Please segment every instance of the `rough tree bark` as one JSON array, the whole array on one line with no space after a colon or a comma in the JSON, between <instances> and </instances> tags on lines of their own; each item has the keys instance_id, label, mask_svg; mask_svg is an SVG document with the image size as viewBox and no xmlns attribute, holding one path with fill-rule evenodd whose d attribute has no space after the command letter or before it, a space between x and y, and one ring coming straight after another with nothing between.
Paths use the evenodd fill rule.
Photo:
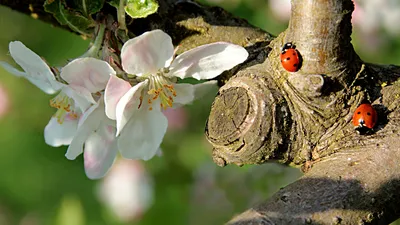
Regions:
<instances>
[{"instance_id":1,"label":"rough tree bark","mask_svg":"<svg viewBox=\"0 0 400 225\"><path fill-rule=\"evenodd\" d=\"M400 144L399 135L400 67L389 65L376 65L363 62L354 51L351 42L351 16L354 6L352 0L292 0L292 13L288 30L275 37L250 25L246 21L234 17L220 8L206 7L187 1L160 0L160 9L158 14L132 22L128 28L136 35L151 29L161 28L171 35L175 44L181 45L180 52L199 45L216 41L229 41L246 47L250 54L249 59L243 64L223 74L219 79L221 87L212 107L206 129L206 136L213 146L213 159L220 167L230 163L239 165L263 163L270 160L302 167L307 171L302 178L282 189L266 201L233 218L228 224L387 224L400 217L400 192ZM379 113L378 125L372 134L362 135L355 132L350 122L352 114L361 101L370 100ZM288 73L280 65L279 55L282 45L289 41L295 44L303 59L302 67L297 73ZM2 4L24 13L38 13L38 18L56 25L55 21L41 9L44 0L18 1L0 0ZM111 13L113 9L104 7L103 13Z\"/></svg>"}]
</instances>

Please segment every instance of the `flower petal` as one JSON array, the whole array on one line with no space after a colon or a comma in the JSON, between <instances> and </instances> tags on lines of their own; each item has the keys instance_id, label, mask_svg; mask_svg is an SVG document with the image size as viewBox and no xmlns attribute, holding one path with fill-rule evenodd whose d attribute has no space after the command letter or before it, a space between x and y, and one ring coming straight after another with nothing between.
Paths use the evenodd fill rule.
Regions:
<instances>
[{"instance_id":1,"label":"flower petal","mask_svg":"<svg viewBox=\"0 0 400 225\"><path fill-rule=\"evenodd\" d=\"M46 144L47 144L54 147L58 147L64 145L69 145L73 139L74 136L77 130L78 123L78 119L67 119L70 117L66 117L63 123L62 124L58 123L57 118L52 117L49 122L46 126L44 132L44 136Z\"/></svg>"},{"instance_id":2,"label":"flower petal","mask_svg":"<svg viewBox=\"0 0 400 225\"><path fill-rule=\"evenodd\" d=\"M96 100L93 97L92 93L87 89L81 86L76 85L72 84L71 84L67 86L73 90L71 94L71 96L73 96L77 98L78 99L82 99L83 102L88 102L92 104L96 104ZM73 93L75 94L72 94Z\"/></svg>"},{"instance_id":3,"label":"flower petal","mask_svg":"<svg viewBox=\"0 0 400 225\"><path fill-rule=\"evenodd\" d=\"M174 76L184 79L182 78L192 77L199 80L204 79L210 79L220 75L223 71L228 70L241 63L247 59L248 53L243 47L229 43L223 42L218 42L210 44L197 47L181 54L172 62L168 76Z\"/></svg>"},{"instance_id":4,"label":"flower petal","mask_svg":"<svg viewBox=\"0 0 400 225\"><path fill-rule=\"evenodd\" d=\"M86 57L88 58L79 58L72 61L62 68L60 76L67 82L72 86L79 86L86 89L91 93L95 93L105 89L107 83L111 75L115 75L116 73L112 67L105 61L94 58Z\"/></svg>"},{"instance_id":5,"label":"flower petal","mask_svg":"<svg viewBox=\"0 0 400 225\"><path fill-rule=\"evenodd\" d=\"M50 69L40 56L39 56L31 50L25 46L22 42L18 41L14 41L9 43L9 48L10 54L18 65L20 65L25 72L30 73L31 73L32 76L36 78L43 77L44 75L48 75L48 73L52 74ZM53 76L49 76L49 77L53 77Z\"/></svg>"},{"instance_id":6,"label":"flower petal","mask_svg":"<svg viewBox=\"0 0 400 225\"><path fill-rule=\"evenodd\" d=\"M194 94L195 100L198 99L200 99L205 95L211 92L216 94L218 92L218 88L217 81L215 80L210 80L212 81L207 81L202 83L196 84L194 86Z\"/></svg>"},{"instance_id":7,"label":"flower petal","mask_svg":"<svg viewBox=\"0 0 400 225\"><path fill-rule=\"evenodd\" d=\"M121 50L121 54L122 66L125 71L130 74L134 74L140 76L144 74L153 73L157 72L160 69L168 66L172 59L174 53L174 49L171 37L163 31L159 30L154 30L152 31L143 33L143 34L135 38L128 40L123 46Z\"/></svg>"},{"instance_id":8,"label":"flower petal","mask_svg":"<svg viewBox=\"0 0 400 225\"><path fill-rule=\"evenodd\" d=\"M121 222L118 224L136 224L133 221L140 219L144 212L146 212L153 202L154 194L154 188L151 175L150 177L142 162L136 160L118 159L111 170L103 180L98 184L100 185L98 190L99 198L109 210L114 213Z\"/></svg>"},{"instance_id":9,"label":"flower petal","mask_svg":"<svg viewBox=\"0 0 400 225\"><path fill-rule=\"evenodd\" d=\"M174 105L175 103L183 105L191 103L194 99L194 85L186 83L180 83L174 85L174 88L176 92L176 96L174 99Z\"/></svg>"},{"instance_id":10,"label":"flower petal","mask_svg":"<svg viewBox=\"0 0 400 225\"><path fill-rule=\"evenodd\" d=\"M112 165L115 159L118 149L117 142L115 136L115 127L104 125L102 125L97 131L91 134L85 142L84 157L85 171L88 178L93 179L98 179L104 176Z\"/></svg>"},{"instance_id":11,"label":"flower petal","mask_svg":"<svg viewBox=\"0 0 400 225\"><path fill-rule=\"evenodd\" d=\"M140 103L140 98L141 90L147 85L148 81L149 80L146 80L134 86L122 97L121 98L117 104L116 109L116 115L115 113L116 119L117 133L116 135L118 136L122 130L133 114L134 112L138 111L138 110Z\"/></svg>"},{"instance_id":12,"label":"flower petal","mask_svg":"<svg viewBox=\"0 0 400 225\"><path fill-rule=\"evenodd\" d=\"M145 109L143 109L136 112L126 125L124 129L119 136L118 145L122 156L126 158L133 159L139 159L148 160L152 158L158 151L163 138L167 129L168 122L165 116L158 110L153 110L149 111Z\"/></svg>"},{"instance_id":13,"label":"flower petal","mask_svg":"<svg viewBox=\"0 0 400 225\"><path fill-rule=\"evenodd\" d=\"M111 76L108 82L106 87L104 96L105 100L105 110L106 114L110 119L115 120L116 120L116 110L117 104L123 95L129 91L131 87L131 85L126 81L115 76Z\"/></svg>"},{"instance_id":14,"label":"flower petal","mask_svg":"<svg viewBox=\"0 0 400 225\"><path fill-rule=\"evenodd\" d=\"M46 82L55 89L58 90L59 88L57 84L58 83L55 78L53 73L49 67L43 59L24 45L23 43L18 41L13 41L15 42L10 42L9 46L9 50L11 55L17 64L19 64L29 77Z\"/></svg>"},{"instance_id":15,"label":"flower petal","mask_svg":"<svg viewBox=\"0 0 400 225\"><path fill-rule=\"evenodd\" d=\"M18 77L23 77L27 79L33 84L43 91L48 94L54 94L56 91L48 82L47 80L41 80L28 75L26 72L23 72L15 68L9 64L5 62L1 62L0 60L0 66L1 66L8 72Z\"/></svg>"},{"instance_id":16,"label":"flower petal","mask_svg":"<svg viewBox=\"0 0 400 225\"><path fill-rule=\"evenodd\" d=\"M57 90L45 79L42 79L42 80L34 78L30 76L25 72L23 72L17 69L5 62L0 62L0 66L1 66L8 72L18 77L23 77L27 79L33 84L44 92L48 94L52 94L56 93Z\"/></svg>"},{"instance_id":17,"label":"flower petal","mask_svg":"<svg viewBox=\"0 0 400 225\"><path fill-rule=\"evenodd\" d=\"M65 85L61 90L61 92L63 92L69 97L73 99L75 104L81 111L81 112L85 112L92 104L94 100L90 93L87 98L86 98L80 93L77 92L67 85ZM90 101L86 99L89 98L90 96Z\"/></svg>"},{"instance_id":18,"label":"flower petal","mask_svg":"<svg viewBox=\"0 0 400 225\"><path fill-rule=\"evenodd\" d=\"M61 82L59 86L55 83L58 81L53 82L53 84L48 84L50 83L46 80L43 80L37 79L27 76L28 77L24 77L41 90L47 94L53 94L57 92L61 86Z\"/></svg>"},{"instance_id":19,"label":"flower petal","mask_svg":"<svg viewBox=\"0 0 400 225\"><path fill-rule=\"evenodd\" d=\"M94 105L87 110L81 117L78 125L78 129L71 143L68 148L65 156L69 159L73 160L83 152L83 146L85 142L92 133L98 128L100 123L106 118L104 111L104 103L100 102L98 104Z\"/></svg>"},{"instance_id":20,"label":"flower petal","mask_svg":"<svg viewBox=\"0 0 400 225\"><path fill-rule=\"evenodd\" d=\"M1 61L0 62L0 66L1 66L8 72L18 77L25 77L27 76L26 72L23 72L15 68L9 64L5 62Z\"/></svg>"},{"instance_id":21,"label":"flower petal","mask_svg":"<svg viewBox=\"0 0 400 225\"><path fill-rule=\"evenodd\" d=\"M1 66L8 72L18 77L23 77L27 79L33 84L44 92L48 94L53 94L57 92L60 88L59 82L55 80L55 79L51 70L49 75L48 71L47 71L43 73L40 73L36 76L31 75L26 72L23 72L15 68L9 64L5 62L0 62L0 66ZM35 74L34 69L31 69L31 73ZM50 70L46 64L45 67L46 67ZM50 81L49 79L50 76Z\"/></svg>"}]
</instances>

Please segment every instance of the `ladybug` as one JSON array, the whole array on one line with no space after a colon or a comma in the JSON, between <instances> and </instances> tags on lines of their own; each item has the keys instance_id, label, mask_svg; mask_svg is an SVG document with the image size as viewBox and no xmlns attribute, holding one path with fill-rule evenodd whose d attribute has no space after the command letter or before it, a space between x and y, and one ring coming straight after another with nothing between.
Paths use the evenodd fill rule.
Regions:
<instances>
[{"instance_id":1,"label":"ladybug","mask_svg":"<svg viewBox=\"0 0 400 225\"><path fill-rule=\"evenodd\" d=\"M284 69L285 69L290 72L295 72L299 70L301 65L301 57L295 46L290 41L283 46L280 56L281 63Z\"/></svg>"},{"instance_id":2,"label":"ladybug","mask_svg":"<svg viewBox=\"0 0 400 225\"><path fill-rule=\"evenodd\" d=\"M352 122L356 129L359 128L365 128L372 129L376 124L378 117L376 110L374 109L370 103L363 103L358 107L354 113L352 118Z\"/></svg>"}]
</instances>

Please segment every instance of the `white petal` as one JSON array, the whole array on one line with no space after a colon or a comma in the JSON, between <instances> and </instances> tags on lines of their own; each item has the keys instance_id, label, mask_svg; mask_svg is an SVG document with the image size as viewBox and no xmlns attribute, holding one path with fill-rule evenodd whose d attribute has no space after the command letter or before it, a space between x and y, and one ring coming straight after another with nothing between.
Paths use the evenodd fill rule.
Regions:
<instances>
[{"instance_id":1,"label":"white petal","mask_svg":"<svg viewBox=\"0 0 400 225\"><path fill-rule=\"evenodd\" d=\"M154 73L159 69L166 67L170 64L174 53L174 49L171 37L163 31L159 30L154 30L152 31L143 33L143 34L135 38L128 40L123 46L121 50L121 54L122 66L125 71L130 74L135 74L139 76L143 74Z\"/></svg>"},{"instance_id":2,"label":"white petal","mask_svg":"<svg viewBox=\"0 0 400 225\"><path fill-rule=\"evenodd\" d=\"M134 112L138 111L138 108L140 103L140 99L141 90L147 85L148 81L146 80L134 86L121 98L117 104L116 111L116 116L117 136L118 136Z\"/></svg>"},{"instance_id":3,"label":"white petal","mask_svg":"<svg viewBox=\"0 0 400 225\"><path fill-rule=\"evenodd\" d=\"M67 85L65 85L61 90L61 92L63 92L69 97L73 99L75 104L81 111L81 112L85 112L92 104L94 100L90 93L89 95L91 99L90 100L90 101L86 98L82 96L83 95L77 92Z\"/></svg>"},{"instance_id":4,"label":"white petal","mask_svg":"<svg viewBox=\"0 0 400 225\"><path fill-rule=\"evenodd\" d=\"M118 146L123 157L131 159L139 159L148 160L152 158L157 152L159 148L168 126L168 122L165 116L158 110L154 110L150 111L145 109L143 109L136 112L126 125L124 129L120 134L118 142Z\"/></svg>"},{"instance_id":5,"label":"white petal","mask_svg":"<svg viewBox=\"0 0 400 225\"><path fill-rule=\"evenodd\" d=\"M188 104L192 102L194 99L194 85L186 83L180 83L174 85L174 88L176 92L176 96L174 99L174 103L176 103L182 105Z\"/></svg>"},{"instance_id":6,"label":"white petal","mask_svg":"<svg viewBox=\"0 0 400 225\"><path fill-rule=\"evenodd\" d=\"M47 144L54 147L58 147L62 145L69 145L71 142L76 132L78 124L78 119L70 119L66 118L62 124L58 123L57 118L52 117L49 122L46 126L44 132L44 136L46 144Z\"/></svg>"},{"instance_id":7,"label":"white petal","mask_svg":"<svg viewBox=\"0 0 400 225\"><path fill-rule=\"evenodd\" d=\"M33 84L43 91L48 94L54 94L57 90L53 88L53 86L45 79L43 79L41 80L28 75L26 72L23 72L15 68L9 64L5 62L0 61L0 66L1 66L8 72L18 77L23 77L27 79Z\"/></svg>"},{"instance_id":8,"label":"white petal","mask_svg":"<svg viewBox=\"0 0 400 225\"><path fill-rule=\"evenodd\" d=\"M9 64L5 62L1 61L0 62L0 66L1 66L8 72L18 77L25 77L27 76L26 72L23 72L15 68Z\"/></svg>"},{"instance_id":9,"label":"white petal","mask_svg":"<svg viewBox=\"0 0 400 225\"><path fill-rule=\"evenodd\" d=\"M60 76L67 82L72 86L79 86L86 89L91 93L95 93L105 89L107 83L111 75L115 75L116 73L112 67L106 62L95 58L79 58L72 61L62 68Z\"/></svg>"},{"instance_id":10,"label":"white petal","mask_svg":"<svg viewBox=\"0 0 400 225\"><path fill-rule=\"evenodd\" d=\"M217 81L215 80L211 80L213 81L207 81L202 83L196 84L194 86L194 95L195 99L200 99L205 95L211 92L216 94L218 90Z\"/></svg>"},{"instance_id":11,"label":"white petal","mask_svg":"<svg viewBox=\"0 0 400 225\"><path fill-rule=\"evenodd\" d=\"M88 178L93 179L98 179L104 176L112 165L116 156L118 149L117 142L115 136L115 128L111 126L103 126L95 132L91 134L85 142L84 157L85 171Z\"/></svg>"},{"instance_id":12,"label":"white petal","mask_svg":"<svg viewBox=\"0 0 400 225\"><path fill-rule=\"evenodd\" d=\"M23 72L13 67L7 63L5 62L0 62L0 66L2 66L5 70L14 75L18 77L23 77L27 79L33 84L43 91L44 92L48 94L54 94L58 90L56 85L51 85L54 83L50 83L47 79L42 79L42 80L34 78L30 76L25 72ZM58 81L54 81L55 84Z\"/></svg>"},{"instance_id":13,"label":"white petal","mask_svg":"<svg viewBox=\"0 0 400 225\"><path fill-rule=\"evenodd\" d=\"M106 87L104 96L105 100L105 111L107 116L111 119L115 120L116 118L116 110L117 104L123 95L129 91L131 87L131 85L126 81L115 76L111 76L108 82Z\"/></svg>"},{"instance_id":14,"label":"white petal","mask_svg":"<svg viewBox=\"0 0 400 225\"><path fill-rule=\"evenodd\" d=\"M70 145L67 150L66 155L65 155L68 159L73 160L83 152L83 146L85 142L92 133L98 128L100 124L106 117L104 111L104 104L100 102L100 104L94 105L87 110L81 117L78 125L78 129Z\"/></svg>"},{"instance_id":15,"label":"white petal","mask_svg":"<svg viewBox=\"0 0 400 225\"><path fill-rule=\"evenodd\" d=\"M192 84L194 99L193 97L190 102L188 97L186 102L179 100L182 102L179 102L174 99L174 103L172 108L176 109L183 106L183 105L191 103L192 101L200 99L204 97L204 95L209 94L207 93L212 93L216 94L218 91L217 81L215 80L211 80L213 81L209 81L193 85ZM177 93L177 98L179 95L177 91Z\"/></svg>"},{"instance_id":16,"label":"white petal","mask_svg":"<svg viewBox=\"0 0 400 225\"><path fill-rule=\"evenodd\" d=\"M28 77L24 77L28 80L33 84L44 92L48 94L53 94L57 92L61 86L57 86L55 82L52 84L48 84L50 83L46 80L41 80L37 79L27 76Z\"/></svg>"},{"instance_id":17,"label":"white petal","mask_svg":"<svg viewBox=\"0 0 400 225\"><path fill-rule=\"evenodd\" d=\"M152 180L144 167L142 162L136 160L118 159L109 173L99 184L100 185L98 190L99 198L109 210L111 210L121 222L116 224L134 224L152 204L154 188Z\"/></svg>"},{"instance_id":18,"label":"white petal","mask_svg":"<svg viewBox=\"0 0 400 225\"><path fill-rule=\"evenodd\" d=\"M88 102L92 104L96 104L96 101L93 97L92 93L87 89L81 86L76 85L72 84L68 85L68 87L72 89L74 94L70 93L72 94L70 95L80 99L84 99L82 100Z\"/></svg>"},{"instance_id":19,"label":"white petal","mask_svg":"<svg viewBox=\"0 0 400 225\"><path fill-rule=\"evenodd\" d=\"M197 47L181 54L172 62L168 76L174 76L184 79L182 78L192 77L199 80L202 79L210 79L220 75L223 71L228 70L241 63L247 59L248 55L247 51L241 46L223 42L218 42Z\"/></svg>"},{"instance_id":20,"label":"white petal","mask_svg":"<svg viewBox=\"0 0 400 225\"><path fill-rule=\"evenodd\" d=\"M37 78L40 76L46 75L47 72L51 72L50 68L47 65L40 56L39 56L31 50L25 46L22 42L18 41L14 41L9 43L9 47L10 55L12 56L16 63L20 65L25 72L30 73L28 72L33 72L32 75Z\"/></svg>"},{"instance_id":21,"label":"white petal","mask_svg":"<svg viewBox=\"0 0 400 225\"><path fill-rule=\"evenodd\" d=\"M51 70L44 60L39 56L28 48L21 42L17 41L13 41L15 42L10 42L9 46L9 50L11 55L15 61L19 64L26 73L28 77L38 80L42 80L43 82L47 82L49 86L53 86L54 89L58 90L57 83L55 78Z\"/></svg>"}]
</instances>

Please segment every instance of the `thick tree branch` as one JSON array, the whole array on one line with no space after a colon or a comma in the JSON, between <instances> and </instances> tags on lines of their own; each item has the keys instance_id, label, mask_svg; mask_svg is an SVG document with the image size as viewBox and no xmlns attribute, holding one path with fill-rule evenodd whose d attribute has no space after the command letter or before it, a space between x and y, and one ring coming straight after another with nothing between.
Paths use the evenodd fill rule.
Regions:
<instances>
[{"instance_id":1,"label":"thick tree branch","mask_svg":"<svg viewBox=\"0 0 400 225\"><path fill-rule=\"evenodd\" d=\"M339 82L346 86L345 77L353 78L360 66L358 57L355 53L351 41L351 14L354 9L353 1L337 1L315 0L311 1L297 0L293 0L292 5L291 18L289 27L284 38L284 42L294 42L299 50L304 56L304 61L301 70L301 74L325 74L333 78L344 79Z\"/></svg>"},{"instance_id":2,"label":"thick tree branch","mask_svg":"<svg viewBox=\"0 0 400 225\"><path fill-rule=\"evenodd\" d=\"M315 165L303 178L280 191L264 203L238 216L229 223L233 224L387 224L400 216L396 207L400 200L398 195L392 194L389 190L397 190L399 183L398 165L391 163L400 160L398 153L398 105L393 97L400 95L397 82L400 71L398 67L389 67L364 64L355 53L350 42L351 26L351 13L354 8L351 0L294 0L292 4L292 15L289 28L269 44L270 52L266 49L267 59L261 63L239 72L222 87L213 105L206 130L207 137L214 146L213 158L216 163L222 166L229 163L242 164L262 163L272 159L287 163L303 165L306 170L311 165ZM379 112L379 123L372 135L361 135L356 133L350 122L353 112L362 100L370 100ZM303 66L297 73L289 73L282 68L279 59L280 50L285 42L294 42L303 58Z\"/></svg>"},{"instance_id":3,"label":"thick tree branch","mask_svg":"<svg viewBox=\"0 0 400 225\"><path fill-rule=\"evenodd\" d=\"M272 198L234 218L230 224L387 224L400 216L398 191L400 184L400 154L398 150L400 85L398 81L400 68L393 66L379 66L362 62L354 51L350 41L351 27L350 18L354 7L351 0L292 0L292 15L289 28L275 39L270 35L250 25L245 21L234 17L220 8L210 8L184 1L160 0L160 13L129 23L130 32L137 35L152 29L161 28L172 36L175 44L181 46L180 52L203 44L218 41L228 41L244 46L250 52L250 57L244 64L220 76L220 84L224 84L213 104L206 130L207 139L214 145L213 158L220 167L232 162L239 165L262 163L272 159L288 164L313 166L304 177L276 193ZM379 118L377 127L371 135L358 135L350 124L352 112L364 98L370 100L378 110ZM289 73L281 67L279 56L281 48L285 42L294 42L303 59L302 69L295 73ZM55 20L42 10L43 1L10 1L0 0L1 4L27 14L36 13L40 19L54 24ZM116 15L113 7L106 7L101 11L105 15Z\"/></svg>"},{"instance_id":4,"label":"thick tree branch","mask_svg":"<svg viewBox=\"0 0 400 225\"><path fill-rule=\"evenodd\" d=\"M353 136L354 140L353 147L332 155L318 163L314 164L313 168L299 180L282 189L265 202L232 219L228 224L389 224L400 216L398 205L400 201L400 193L396 190L400 189L400 166L398 162L400 155L398 148L400 143L398 137L388 137L374 143L375 136L370 140ZM393 125L384 129L397 130Z\"/></svg>"}]
</instances>

